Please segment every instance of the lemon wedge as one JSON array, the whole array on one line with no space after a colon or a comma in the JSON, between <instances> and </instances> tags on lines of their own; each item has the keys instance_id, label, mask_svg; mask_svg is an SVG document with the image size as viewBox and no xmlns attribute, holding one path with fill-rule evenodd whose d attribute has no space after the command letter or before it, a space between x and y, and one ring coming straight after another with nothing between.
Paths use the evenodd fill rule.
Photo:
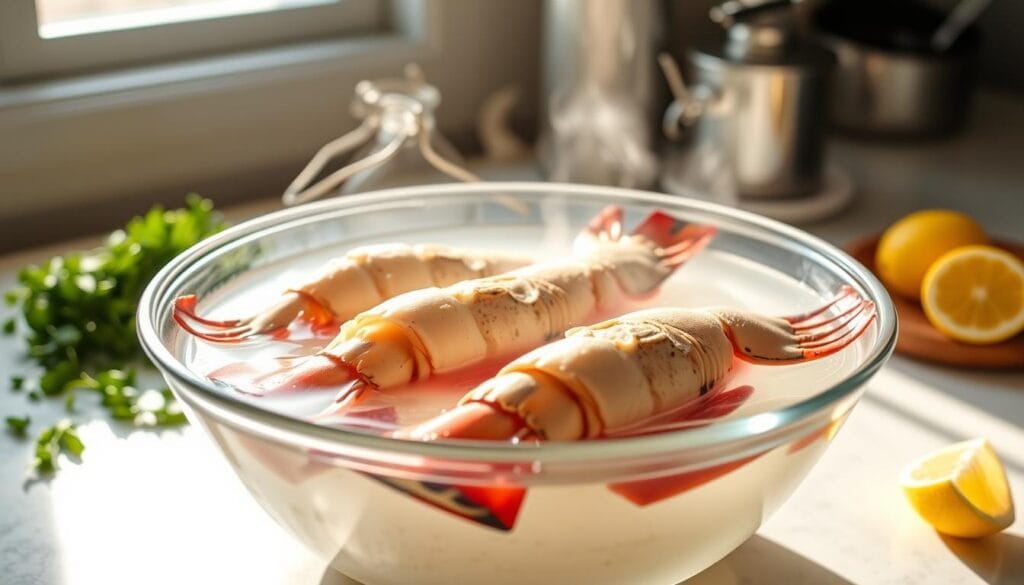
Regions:
<instances>
[{"instance_id":1,"label":"lemon wedge","mask_svg":"<svg viewBox=\"0 0 1024 585\"><path fill-rule=\"evenodd\" d=\"M999 458L986 439L975 439L955 444L930 453L906 467L900 477L900 484L914 509L939 532L955 537L980 537L995 533L1011 525L1014 520L1014 509L1008 481Z\"/></svg>"},{"instance_id":2,"label":"lemon wedge","mask_svg":"<svg viewBox=\"0 0 1024 585\"><path fill-rule=\"evenodd\" d=\"M922 305L929 320L936 328L956 340L976 344L996 343L1011 338L1024 330L1024 263L1009 252L990 246L966 246L946 253L931 266L924 279L921 290Z\"/></svg>"}]
</instances>

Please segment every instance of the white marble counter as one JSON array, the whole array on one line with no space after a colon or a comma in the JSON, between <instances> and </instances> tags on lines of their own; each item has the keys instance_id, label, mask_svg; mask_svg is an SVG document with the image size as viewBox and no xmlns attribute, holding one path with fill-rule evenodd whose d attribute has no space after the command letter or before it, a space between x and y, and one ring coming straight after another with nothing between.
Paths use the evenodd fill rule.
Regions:
<instances>
[{"instance_id":1,"label":"white marble counter","mask_svg":"<svg viewBox=\"0 0 1024 585\"><path fill-rule=\"evenodd\" d=\"M932 366L896 357L870 383L868 392L830 448L790 500L751 539L731 555L691 581L700 585L765 584L1024 584L1024 372L983 373ZM79 429L88 446L81 464L61 460L62 470L51 482L24 482L30 443L0 435L0 583L15 585L41 583L154 583L345 584L281 530L256 505L212 446L193 428L156 433L119 428L101 415ZM952 206L973 213L995 232L1024 239L1024 107L1020 100L985 95L969 133L954 141L925 146L888 146L844 142L835 144L831 154L853 174L858 186L858 201L841 217L808 228L837 243L878 229L909 210L923 206ZM975 435L989 437L1004 459L1020 511L1017 522L1002 535L974 542L943 539L922 522L906 504L895 480L900 468L922 452ZM33 414L33 429L62 415L61 401L34 403L5 388L10 374L26 369L16 339L0 336L0 415ZM0 290L11 286L18 266L85 243L77 243L0 258ZM531 169L506 167L490 171L491 178L524 178ZM79 399L84 420L92 406L88 396Z\"/></svg>"}]
</instances>

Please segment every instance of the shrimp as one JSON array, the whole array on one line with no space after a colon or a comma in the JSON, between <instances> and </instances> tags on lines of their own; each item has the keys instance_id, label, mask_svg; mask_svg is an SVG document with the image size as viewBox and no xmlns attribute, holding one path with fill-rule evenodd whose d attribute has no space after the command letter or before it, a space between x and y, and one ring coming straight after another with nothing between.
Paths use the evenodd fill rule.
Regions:
<instances>
[{"instance_id":1,"label":"shrimp","mask_svg":"<svg viewBox=\"0 0 1024 585\"><path fill-rule=\"evenodd\" d=\"M817 359L833 354L856 340L876 317L873 303L860 297L852 288L844 288L837 296L817 310L801 315L777 318L750 311L724 308L699 309L661 308L642 310L597 324L569 330L563 339L539 348L507 364L499 373L465 394L456 407L413 428L398 432L397 436L428 441L439 439L484 439L575 440L593 438L638 428L643 422L690 405L720 384L737 359L764 365L785 365Z\"/></svg>"},{"instance_id":2,"label":"shrimp","mask_svg":"<svg viewBox=\"0 0 1024 585\"><path fill-rule=\"evenodd\" d=\"M176 298L173 317L184 330L210 342L231 343L283 329L300 316L316 327L342 322L387 299L412 290L433 286L447 286L460 281L503 273L530 264L528 259L518 256L433 245L409 245L396 243L375 245L356 248L326 264L311 280L283 292L280 299L248 318L217 320L202 317L196 313L197 296L189 295Z\"/></svg>"},{"instance_id":3,"label":"shrimp","mask_svg":"<svg viewBox=\"0 0 1024 585\"><path fill-rule=\"evenodd\" d=\"M627 301L653 293L672 272L703 248L716 233L713 227L686 224L659 211L652 214L631 234L623 235L621 207L607 207L577 238L572 255L566 259L535 264L502 275L466 281L444 288L428 288L402 294L356 316L342 325L338 335L326 348L290 367L257 377L251 387L237 387L240 391L257 394L277 391L344 386L327 414L347 408L368 389L385 390L518 353L549 341L571 327L592 322L601 316L613 314ZM215 372L210 377L231 384Z\"/></svg>"}]
</instances>

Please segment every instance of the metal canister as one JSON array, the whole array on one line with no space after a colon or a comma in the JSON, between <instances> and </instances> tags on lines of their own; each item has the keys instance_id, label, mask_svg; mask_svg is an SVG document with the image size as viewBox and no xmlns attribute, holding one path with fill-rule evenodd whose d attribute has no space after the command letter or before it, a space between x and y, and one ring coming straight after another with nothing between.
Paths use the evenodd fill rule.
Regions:
<instances>
[{"instance_id":1,"label":"metal canister","mask_svg":"<svg viewBox=\"0 0 1024 585\"><path fill-rule=\"evenodd\" d=\"M662 6L660 0L546 0L545 9L543 128L539 148L540 161L548 178L553 180L635 187L647 187L656 179L657 161L653 150L660 105L655 57L662 19Z\"/></svg>"},{"instance_id":2,"label":"metal canister","mask_svg":"<svg viewBox=\"0 0 1024 585\"><path fill-rule=\"evenodd\" d=\"M679 118L666 120L668 134L673 123L694 126L687 173L716 173L716 184L726 183L736 196L746 198L772 198L805 196L816 192L821 186L823 176L826 84L833 58L830 53L801 39L796 30L794 14L783 2L773 2L752 11L749 7L724 15L720 10L711 12L724 26L724 38L719 35L690 49L687 56L691 89L682 101L691 101L681 106L679 94L667 115ZM675 179L676 184L708 184L707 177ZM666 172L685 172L677 168Z\"/></svg>"},{"instance_id":3,"label":"metal canister","mask_svg":"<svg viewBox=\"0 0 1024 585\"><path fill-rule=\"evenodd\" d=\"M969 108L970 97L975 84L976 61L979 48L979 32L970 28L945 50L937 51L930 45L931 35L945 20L942 13L917 3L876 1L868 2L833 2L825 5L814 14L813 25L822 43L837 54L837 66L834 70L830 111L833 124L847 133L898 138L932 137L949 133L962 126Z\"/></svg>"}]
</instances>

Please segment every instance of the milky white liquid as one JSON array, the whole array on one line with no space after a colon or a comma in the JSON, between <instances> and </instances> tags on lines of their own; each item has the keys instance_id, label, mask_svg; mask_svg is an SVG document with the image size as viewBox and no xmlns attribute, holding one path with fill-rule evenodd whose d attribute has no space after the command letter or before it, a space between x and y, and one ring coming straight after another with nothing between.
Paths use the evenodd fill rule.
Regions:
<instances>
[{"instance_id":1,"label":"milky white liquid","mask_svg":"<svg viewBox=\"0 0 1024 585\"><path fill-rule=\"evenodd\" d=\"M641 507L612 492L605 483L531 485L512 531L494 530L436 509L347 468L315 463L313 456L282 449L260 439L238 437L239 431L207 421L246 484L272 514L343 573L366 583L675 583L709 566L744 541L791 491L825 448L823 441L791 454L784 445L706 485ZM648 304L655 306L733 306L782 316L803 312L819 306L824 300L807 287L786 276L736 256L709 249L678 270ZM846 377L862 360L874 329L843 351L815 362L788 366L737 366L721 388L753 385L753 395L726 419L769 411L809 398ZM199 309L215 318L238 317L264 304L343 249L327 250L245 275L204 300ZM438 243L522 252L550 258L569 250L567 234L550 235L538 227L489 227L407 234L406 243ZM186 359L191 368L203 374L228 363L310 353L327 340L299 340L223 347L187 339ZM366 408L389 404L398 410L398 426L414 424L449 408L476 380L468 379L458 383L372 395ZM313 392L245 399L258 405L299 417L309 417L331 402L334 392Z\"/></svg>"}]
</instances>

